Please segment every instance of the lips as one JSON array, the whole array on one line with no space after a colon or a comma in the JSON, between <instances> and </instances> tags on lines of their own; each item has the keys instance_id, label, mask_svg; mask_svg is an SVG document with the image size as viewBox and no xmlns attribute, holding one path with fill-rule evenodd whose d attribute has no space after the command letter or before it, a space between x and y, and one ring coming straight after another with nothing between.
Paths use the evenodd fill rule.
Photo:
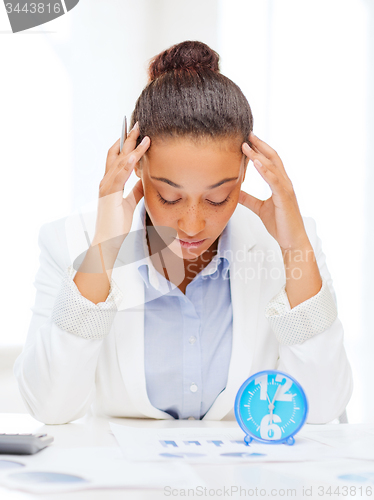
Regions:
<instances>
[{"instance_id":1,"label":"lips","mask_svg":"<svg viewBox=\"0 0 374 500\"><path fill-rule=\"evenodd\" d=\"M196 248L202 244L205 240L206 239L200 240L187 240L177 239L177 241L179 241L181 246L187 248Z\"/></svg>"},{"instance_id":2,"label":"lips","mask_svg":"<svg viewBox=\"0 0 374 500\"><path fill-rule=\"evenodd\" d=\"M191 243L193 244L200 243L205 240L184 240L180 239L179 241L181 241L185 243Z\"/></svg>"}]
</instances>

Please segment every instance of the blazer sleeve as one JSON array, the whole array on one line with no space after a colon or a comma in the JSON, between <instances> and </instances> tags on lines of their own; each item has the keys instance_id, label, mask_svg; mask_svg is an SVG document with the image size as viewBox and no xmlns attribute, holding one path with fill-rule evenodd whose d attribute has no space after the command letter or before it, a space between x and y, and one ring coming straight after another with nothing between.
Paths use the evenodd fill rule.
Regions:
<instances>
[{"instance_id":1,"label":"blazer sleeve","mask_svg":"<svg viewBox=\"0 0 374 500\"><path fill-rule=\"evenodd\" d=\"M59 231L55 223L49 223L42 226L39 232L38 242L40 249L40 264L34 283L36 295L26 341L23 350L15 362L14 371L22 398L30 414L36 419L47 424L63 424L81 417L87 412L95 395L95 373L101 346L104 338L109 332L116 308L120 292L112 280L107 301L96 305L81 295L73 280L74 271L69 262L66 242L62 237L63 231Z\"/></svg>"},{"instance_id":2,"label":"blazer sleeve","mask_svg":"<svg viewBox=\"0 0 374 500\"><path fill-rule=\"evenodd\" d=\"M293 376L300 382L306 394L309 404L307 423L314 424L327 423L340 416L344 411L350 399L353 389L353 381L352 372L344 346L344 332L342 323L338 317L337 302L332 280L326 264L326 257L322 250L322 243L317 234L315 221L309 217L303 217L307 233L315 254L322 280L322 289L314 296L291 309L284 286L278 294L271 300L266 308L265 314L279 343L279 354L277 369Z\"/></svg>"}]
</instances>

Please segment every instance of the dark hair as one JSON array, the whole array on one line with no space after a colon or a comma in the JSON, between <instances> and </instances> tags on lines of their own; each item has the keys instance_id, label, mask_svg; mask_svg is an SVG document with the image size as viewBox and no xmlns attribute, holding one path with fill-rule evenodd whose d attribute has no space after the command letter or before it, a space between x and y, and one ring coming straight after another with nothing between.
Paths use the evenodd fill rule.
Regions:
<instances>
[{"instance_id":1,"label":"dark hair","mask_svg":"<svg viewBox=\"0 0 374 500\"><path fill-rule=\"evenodd\" d=\"M237 137L251 145L248 137L253 128L253 117L249 103L239 87L231 80L219 72L219 55L207 45L198 41L185 41L169 48L153 58L150 62L148 71L149 81L137 101L131 119L131 129L138 120L140 133L137 146L145 135L154 138L176 137L187 136L195 141L204 138L224 138Z\"/></svg>"}]
</instances>

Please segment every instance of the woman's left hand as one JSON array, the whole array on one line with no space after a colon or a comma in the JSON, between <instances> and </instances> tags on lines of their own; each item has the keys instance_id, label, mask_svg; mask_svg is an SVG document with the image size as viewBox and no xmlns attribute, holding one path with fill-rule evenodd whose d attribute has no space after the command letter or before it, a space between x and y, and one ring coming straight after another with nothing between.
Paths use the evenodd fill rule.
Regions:
<instances>
[{"instance_id":1,"label":"woman's left hand","mask_svg":"<svg viewBox=\"0 0 374 500\"><path fill-rule=\"evenodd\" d=\"M258 138L251 132L249 139L255 149L251 149L247 143L242 143L242 151L249 159L253 161L255 167L262 177L269 185L272 192L272 196L266 200L260 200L241 190L238 202L251 210L260 217L268 232L273 236L280 246L282 251L300 249L307 247L310 243L306 232L293 187L291 181L287 175L282 162L276 151L263 141Z\"/></svg>"}]
</instances>

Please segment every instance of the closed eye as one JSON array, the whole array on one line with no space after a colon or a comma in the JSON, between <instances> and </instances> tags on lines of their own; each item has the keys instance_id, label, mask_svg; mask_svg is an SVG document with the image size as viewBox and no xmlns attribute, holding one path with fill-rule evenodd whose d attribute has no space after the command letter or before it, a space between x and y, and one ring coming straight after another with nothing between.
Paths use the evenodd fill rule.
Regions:
<instances>
[{"instance_id":1,"label":"closed eye","mask_svg":"<svg viewBox=\"0 0 374 500\"><path fill-rule=\"evenodd\" d=\"M160 202L164 204L173 205L179 202L181 200L179 199L172 201L165 200L158 192L158 195ZM214 206L219 206L223 205L229 201L230 197L229 195L226 199L221 202L215 202L208 200L207 199L208 203L209 203Z\"/></svg>"}]
</instances>

